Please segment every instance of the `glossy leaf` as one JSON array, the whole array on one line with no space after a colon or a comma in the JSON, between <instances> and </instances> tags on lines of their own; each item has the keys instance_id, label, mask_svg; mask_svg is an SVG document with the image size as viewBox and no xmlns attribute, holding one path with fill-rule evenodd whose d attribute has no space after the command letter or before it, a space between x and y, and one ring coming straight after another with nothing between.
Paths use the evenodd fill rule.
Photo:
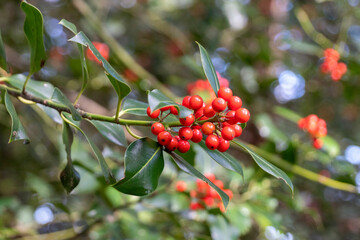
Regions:
<instances>
[{"instance_id":1,"label":"glossy leaf","mask_svg":"<svg viewBox=\"0 0 360 240\"><path fill-rule=\"evenodd\" d=\"M147 112L146 112L148 105L147 103L132 99L128 98L124 100L124 101L120 115L128 113L129 114L137 115L142 116L147 116Z\"/></svg>"},{"instance_id":2,"label":"glossy leaf","mask_svg":"<svg viewBox=\"0 0 360 240\"><path fill-rule=\"evenodd\" d=\"M63 112L61 115L64 121L65 121L72 126L82 133L85 137L89 144L93 152L97 159L102 170L102 172L107 183L113 183L116 181L112 174L112 173L107 164L101 152L98 148L93 142L78 125L73 122L70 116L70 114Z\"/></svg>"},{"instance_id":3,"label":"glossy leaf","mask_svg":"<svg viewBox=\"0 0 360 240\"><path fill-rule=\"evenodd\" d=\"M102 56L92 43L84 33L80 31L79 33L69 40L83 45L89 48L92 52L97 58L98 60L102 62L102 65L108 74L108 78L110 74L112 78L112 79L109 78L110 81L117 80L118 82L115 88L115 85L114 87L118 95L120 94L119 98L121 99L127 96L131 91L130 87L127 85L123 79L107 61ZM111 83L114 85L112 81Z\"/></svg>"},{"instance_id":4,"label":"glossy leaf","mask_svg":"<svg viewBox=\"0 0 360 240\"><path fill-rule=\"evenodd\" d=\"M68 193L69 193L79 184L80 180L80 176L73 166L71 156L71 148L73 141L73 134L69 125L67 122L63 121L63 131L62 135L64 146L65 144L65 149L67 156L67 164L66 166L60 174L60 179L63 186L67 192Z\"/></svg>"},{"instance_id":5,"label":"glossy leaf","mask_svg":"<svg viewBox=\"0 0 360 240\"><path fill-rule=\"evenodd\" d=\"M260 156L258 155L247 146L244 144L238 141L234 141L236 144L240 146L249 153L254 160L260 168L261 168L266 172L275 177L279 179L281 179L288 185L292 192L294 191L292 182L285 172L273 165Z\"/></svg>"},{"instance_id":6,"label":"glossy leaf","mask_svg":"<svg viewBox=\"0 0 360 240\"><path fill-rule=\"evenodd\" d=\"M200 52L201 60L204 72L212 88L216 94L217 96L217 93L220 87L219 81L214 67L210 58L206 50L201 44L197 42Z\"/></svg>"},{"instance_id":7,"label":"glossy leaf","mask_svg":"<svg viewBox=\"0 0 360 240\"><path fill-rule=\"evenodd\" d=\"M244 180L244 175L242 167L239 162L239 161L229 154L220 152L217 150L211 150L207 148L204 141L201 141L199 144L209 155L212 158L219 164L225 168L233 171L236 172L242 176Z\"/></svg>"},{"instance_id":8,"label":"glossy leaf","mask_svg":"<svg viewBox=\"0 0 360 240\"><path fill-rule=\"evenodd\" d=\"M15 141L20 140L24 140L24 143L29 143L29 139L23 126L19 119L13 104L11 101L9 94L8 94L6 90L5 93L4 98L5 106L11 118L12 122L11 129L11 133L9 141L9 143Z\"/></svg>"},{"instance_id":9,"label":"glossy leaf","mask_svg":"<svg viewBox=\"0 0 360 240\"><path fill-rule=\"evenodd\" d=\"M61 91L57 88L55 88L53 94L51 98L53 101L58 103L63 104L69 108L71 112L72 116L72 118L76 121L80 121L82 118L80 114L75 108L72 104Z\"/></svg>"},{"instance_id":10,"label":"glossy leaf","mask_svg":"<svg viewBox=\"0 0 360 240\"><path fill-rule=\"evenodd\" d=\"M8 70L7 62L6 59L6 55L4 45L2 40L1 31L0 29L0 67L6 71Z\"/></svg>"},{"instance_id":11,"label":"glossy leaf","mask_svg":"<svg viewBox=\"0 0 360 240\"><path fill-rule=\"evenodd\" d=\"M181 105L174 102L159 91L160 90L154 89L148 93L148 102L151 110L153 111L159 109L163 107L170 106L174 106L178 109L179 113L179 115L181 118L185 118L186 117L193 113L193 111Z\"/></svg>"},{"instance_id":12,"label":"glossy leaf","mask_svg":"<svg viewBox=\"0 0 360 240\"><path fill-rule=\"evenodd\" d=\"M30 47L30 75L40 70L44 66L46 59L46 54L44 45L43 34L43 28L44 30L43 21L43 17L40 11L35 7L24 0L21 3L21 9L25 12L26 16L24 24L24 31L28 40Z\"/></svg>"},{"instance_id":13,"label":"glossy leaf","mask_svg":"<svg viewBox=\"0 0 360 240\"><path fill-rule=\"evenodd\" d=\"M127 149L125 153L125 177L112 186L123 193L139 196L146 195L154 191L157 187L159 178L161 174L164 167L164 163L163 152L162 147L158 143L154 141L149 138L141 138L131 143Z\"/></svg>"},{"instance_id":14,"label":"glossy leaf","mask_svg":"<svg viewBox=\"0 0 360 240\"><path fill-rule=\"evenodd\" d=\"M170 154L175 162L179 167L179 168L185 172L202 180L209 184L213 189L217 191L221 198L225 207L226 208L229 202L229 196L213 183L202 174L196 169L183 159L177 154L173 152L168 153Z\"/></svg>"},{"instance_id":15,"label":"glossy leaf","mask_svg":"<svg viewBox=\"0 0 360 240\"><path fill-rule=\"evenodd\" d=\"M27 93L28 93L34 96L44 99L50 99L54 91L54 86L51 84L47 82L38 81L32 80L30 79L27 84L26 89ZM21 74L17 74L10 77L9 78L9 84L16 88L21 89L22 89L26 79L26 76Z\"/></svg>"},{"instance_id":16,"label":"glossy leaf","mask_svg":"<svg viewBox=\"0 0 360 240\"><path fill-rule=\"evenodd\" d=\"M94 125L101 134L110 141L120 146L127 146L127 142L125 136L122 126L114 123L101 121L95 120L87 120L93 125Z\"/></svg>"},{"instance_id":17,"label":"glossy leaf","mask_svg":"<svg viewBox=\"0 0 360 240\"><path fill-rule=\"evenodd\" d=\"M52 108L45 106L41 104L37 104L38 107L48 116L55 122L59 124L63 124L62 123L63 120L62 120L58 111Z\"/></svg>"}]
</instances>

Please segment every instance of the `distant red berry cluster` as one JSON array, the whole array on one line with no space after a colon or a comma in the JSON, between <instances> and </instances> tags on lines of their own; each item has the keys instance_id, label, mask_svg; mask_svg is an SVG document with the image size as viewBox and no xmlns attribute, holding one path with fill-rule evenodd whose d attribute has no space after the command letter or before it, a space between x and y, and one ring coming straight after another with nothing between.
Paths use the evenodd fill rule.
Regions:
<instances>
[{"instance_id":1,"label":"distant red berry cluster","mask_svg":"<svg viewBox=\"0 0 360 240\"><path fill-rule=\"evenodd\" d=\"M325 50L324 51L324 61L321 66L321 71L326 74L330 74L332 79L335 81L339 81L346 72L347 68L346 64L342 62L338 62L340 58L340 54L336 50L329 48Z\"/></svg>"},{"instance_id":2,"label":"distant red berry cluster","mask_svg":"<svg viewBox=\"0 0 360 240\"><path fill-rule=\"evenodd\" d=\"M108 61L109 59L109 53L110 51L108 45L104 43L98 42L92 42L92 43L97 50L98 50L102 57ZM101 60L100 62L97 57L93 54L91 50L88 48L86 51L86 56L89 60L99 63L97 64L101 64Z\"/></svg>"},{"instance_id":3,"label":"distant red berry cluster","mask_svg":"<svg viewBox=\"0 0 360 240\"><path fill-rule=\"evenodd\" d=\"M314 148L319 149L323 146L323 141L319 138L327 136L327 129L325 120L324 120L320 118L316 115L312 114L308 116L299 120L298 123L299 128L300 128L309 132L312 137L313 141L313 144Z\"/></svg>"},{"instance_id":4,"label":"distant red berry cluster","mask_svg":"<svg viewBox=\"0 0 360 240\"><path fill-rule=\"evenodd\" d=\"M195 210L209 208L219 208L224 213L225 209L219 194L205 182L197 178L196 183L196 190L190 190L190 195L192 199L190 206L190 210ZM218 187L228 195L231 200L233 196L233 192L229 189L224 189L224 184L221 180L217 180L214 174L205 174L205 178L206 177ZM185 192L187 187L186 183L183 181L178 181L176 184L176 190L179 192Z\"/></svg>"},{"instance_id":5,"label":"distant red berry cluster","mask_svg":"<svg viewBox=\"0 0 360 240\"><path fill-rule=\"evenodd\" d=\"M206 136L205 144L211 151L216 149L224 153L230 146L230 141L242 134L242 127L237 123L246 123L250 117L250 113L246 108L242 108L242 100L237 96L233 96L232 89L225 87L221 87L218 92L218 97L213 100L211 104L205 104L200 96L196 95L183 97L182 105L193 110L193 114L191 114L185 118L180 118L179 120L182 126L178 132L171 129L165 129L165 127L161 122L164 118L152 125L151 130L157 137L159 144L165 146L167 150L172 151L177 150L182 153L187 152L190 148L189 140L195 143L199 142ZM147 112L148 116L152 118L159 118L161 112L169 111L168 114L179 115L176 107L172 106L167 106L152 112L149 106ZM172 136L171 132L178 134L176 136Z\"/></svg>"}]
</instances>

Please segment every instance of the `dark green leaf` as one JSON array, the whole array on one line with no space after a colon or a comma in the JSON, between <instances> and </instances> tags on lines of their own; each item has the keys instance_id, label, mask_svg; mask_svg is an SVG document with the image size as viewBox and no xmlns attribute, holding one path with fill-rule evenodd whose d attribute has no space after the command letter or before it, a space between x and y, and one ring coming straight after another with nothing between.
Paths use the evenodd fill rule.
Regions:
<instances>
[{"instance_id":1,"label":"dark green leaf","mask_svg":"<svg viewBox=\"0 0 360 240\"><path fill-rule=\"evenodd\" d=\"M4 45L2 40L1 31L0 29L0 67L6 71L8 70L7 62L6 59L6 55Z\"/></svg>"},{"instance_id":2,"label":"dark green leaf","mask_svg":"<svg viewBox=\"0 0 360 240\"><path fill-rule=\"evenodd\" d=\"M128 95L128 89L123 87L123 83L122 83L114 78L114 77L109 74L106 73L107 78L109 79L111 83L115 90L119 100L123 99L124 97Z\"/></svg>"},{"instance_id":3,"label":"dark green leaf","mask_svg":"<svg viewBox=\"0 0 360 240\"><path fill-rule=\"evenodd\" d=\"M213 183L197 170L186 161L183 159L177 154L173 152L170 152L172 153L168 153L171 155L175 162L179 167L181 169L185 172L202 180L209 184L213 189L217 191L222 199L223 203L225 207L226 208L229 202L229 196Z\"/></svg>"},{"instance_id":4,"label":"dark green leaf","mask_svg":"<svg viewBox=\"0 0 360 240\"><path fill-rule=\"evenodd\" d=\"M79 33L69 40L83 45L89 48L92 52L102 64L103 67L110 76L114 79L119 82L117 85L120 89L116 90L118 95L120 93L121 98L123 98L127 96L131 91L130 87L127 85L123 79L107 61L102 56L92 43L84 33L80 31ZM110 77L109 80L111 80Z\"/></svg>"},{"instance_id":5,"label":"dark green leaf","mask_svg":"<svg viewBox=\"0 0 360 240\"><path fill-rule=\"evenodd\" d=\"M125 177L112 186L123 193L139 196L146 195L154 191L157 187L159 178L161 174L164 167L163 151L161 146L156 142L148 138L142 138L135 141L130 144L125 153Z\"/></svg>"},{"instance_id":6,"label":"dark green leaf","mask_svg":"<svg viewBox=\"0 0 360 240\"><path fill-rule=\"evenodd\" d=\"M82 118L80 114L75 108L72 104L61 91L57 88L55 88L52 96L51 99L52 100L55 102L62 104L63 104L69 108L71 112L72 116L72 118L76 121L80 121Z\"/></svg>"},{"instance_id":7,"label":"dark green leaf","mask_svg":"<svg viewBox=\"0 0 360 240\"><path fill-rule=\"evenodd\" d=\"M244 144L238 141L234 141L236 144L240 146L249 153L254 160L258 165L261 168L266 172L275 177L279 179L282 179L290 188L292 192L294 191L292 182L285 172L273 165L260 156L258 155L247 146Z\"/></svg>"},{"instance_id":8,"label":"dark green leaf","mask_svg":"<svg viewBox=\"0 0 360 240\"><path fill-rule=\"evenodd\" d=\"M72 23L65 19L63 19L58 23L60 24L68 29L73 33L76 35L78 33L77 30L76 26Z\"/></svg>"},{"instance_id":9,"label":"dark green leaf","mask_svg":"<svg viewBox=\"0 0 360 240\"><path fill-rule=\"evenodd\" d=\"M179 155L190 164L193 166L195 165L196 151L195 153L194 147L192 147L185 153L181 153L178 151L177 150L178 155Z\"/></svg>"},{"instance_id":10,"label":"dark green leaf","mask_svg":"<svg viewBox=\"0 0 360 240\"><path fill-rule=\"evenodd\" d=\"M37 104L38 107L48 116L55 122L59 124L62 124L62 120L60 116L58 111L52 108L45 106L41 104Z\"/></svg>"},{"instance_id":11,"label":"dark green leaf","mask_svg":"<svg viewBox=\"0 0 360 240\"><path fill-rule=\"evenodd\" d=\"M73 122L71 116L70 118L70 114L64 112L61 114L63 119L64 120L69 124L74 127L78 130L84 135L90 146L92 150L98 161L103 173L105 179L107 183L112 183L116 182L101 152L97 147L92 141L78 125Z\"/></svg>"},{"instance_id":12,"label":"dark green leaf","mask_svg":"<svg viewBox=\"0 0 360 240\"><path fill-rule=\"evenodd\" d=\"M9 143L15 141L20 140L24 140L24 143L29 143L29 139L26 133L24 128L19 119L13 104L11 101L9 94L8 94L6 90L5 93L4 98L5 106L11 118L12 122L10 140L9 138Z\"/></svg>"},{"instance_id":13,"label":"dark green leaf","mask_svg":"<svg viewBox=\"0 0 360 240\"><path fill-rule=\"evenodd\" d=\"M128 98L129 99L125 99L121 110L120 115L127 113L130 114L142 116L147 116L147 112L146 112L148 105L148 104L143 102Z\"/></svg>"},{"instance_id":14,"label":"dark green leaf","mask_svg":"<svg viewBox=\"0 0 360 240\"><path fill-rule=\"evenodd\" d=\"M163 107L170 106L174 106L178 109L180 118L184 118L188 116L193 113L193 111L181 105L174 102L159 91L160 90L155 89L148 93L148 102L151 110L153 111L159 109Z\"/></svg>"},{"instance_id":15,"label":"dark green leaf","mask_svg":"<svg viewBox=\"0 0 360 240\"><path fill-rule=\"evenodd\" d=\"M233 171L238 173L239 174L244 178L243 170L238 160L234 158L234 157L227 153L223 153L218 151L219 150L209 150L206 146L204 141L201 141L199 144L209 155L212 158L219 164L225 168Z\"/></svg>"},{"instance_id":16,"label":"dark green leaf","mask_svg":"<svg viewBox=\"0 0 360 240\"><path fill-rule=\"evenodd\" d=\"M204 72L209 82L213 89L217 96L217 93L220 87L219 81L214 67L210 58L206 50L201 44L197 42L198 46L199 46L201 59L202 64Z\"/></svg>"},{"instance_id":17,"label":"dark green leaf","mask_svg":"<svg viewBox=\"0 0 360 240\"><path fill-rule=\"evenodd\" d=\"M23 0L21 3L21 9L26 13L26 18L24 24L24 31L28 40L30 47L31 52L30 53L30 75L40 70L44 66L46 59L46 54L44 45L43 34L43 17L41 13L37 8Z\"/></svg>"},{"instance_id":18,"label":"dark green leaf","mask_svg":"<svg viewBox=\"0 0 360 240\"><path fill-rule=\"evenodd\" d=\"M37 97L44 99L50 99L54 91L54 86L51 84L47 82L36 81L30 79L27 84L26 91L30 94ZM26 80L26 76L21 74L17 74L10 77L9 78L9 84L21 90Z\"/></svg>"},{"instance_id":19,"label":"dark green leaf","mask_svg":"<svg viewBox=\"0 0 360 240\"><path fill-rule=\"evenodd\" d=\"M120 146L127 146L127 142L125 136L122 126L119 125L114 123L101 121L95 120L87 120L93 125L94 125L101 134L110 141Z\"/></svg>"}]
</instances>

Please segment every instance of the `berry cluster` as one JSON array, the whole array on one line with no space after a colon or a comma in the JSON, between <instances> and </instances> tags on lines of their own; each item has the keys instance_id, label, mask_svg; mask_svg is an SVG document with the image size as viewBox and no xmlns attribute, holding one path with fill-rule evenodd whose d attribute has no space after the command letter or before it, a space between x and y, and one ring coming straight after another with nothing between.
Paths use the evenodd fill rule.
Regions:
<instances>
[{"instance_id":1,"label":"berry cluster","mask_svg":"<svg viewBox=\"0 0 360 240\"><path fill-rule=\"evenodd\" d=\"M242 134L242 127L237 123L246 123L250 117L250 113L246 108L242 108L242 100L237 96L233 96L232 89L225 87L221 87L218 92L218 97L213 100L211 104L205 104L200 96L196 95L183 97L182 105L193 110L193 114L191 114L185 118L180 118L181 127L178 132L171 129L165 129L165 126L160 122L164 120L163 118L151 125L151 132L157 136L159 144L165 146L167 150L172 151L177 150L182 153L187 152L190 148L189 140L195 143L199 143L206 135L205 144L211 151L216 149L224 153L230 146L230 141ZM147 112L148 116L152 118L159 118L161 112L170 111L167 115L171 114L178 115L177 109L173 106L167 106L152 112L149 106ZM172 137L171 132L179 134Z\"/></svg>"},{"instance_id":2,"label":"berry cluster","mask_svg":"<svg viewBox=\"0 0 360 240\"><path fill-rule=\"evenodd\" d=\"M335 50L329 48L324 51L324 61L321 66L321 71L326 74L330 74L332 79L335 81L339 81L344 74L346 73L347 69L347 68L346 64L342 62L338 62L340 58L340 54Z\"/></svg>"},{"instance_id":3,"label":"berry cluster","mask_svg":"<svg viewBox=\"0 0 360 240\"><path fill-rule=\"evenodd\" d=\"M190 190L190 195L193 201L191 202L190 207L191 210L205 209L206 207L211 208L219 208L224 213L225 209L221 199L220 195L204 181L197 179L196 184L196 190ZM205 174L206 177L218 187L228 195L231 200L233 196L233 192L229 189L224 189L224 184L221 180L217 180L214 174ZM179 192L185 192L187 187L186 183L183 181L178 181L176 184L176 190Z\"/></svg>"},{"instance_id":4,"label":"berry cluster","mask_svg":"<svg viewBox=\"0 0 360 240\"><path fill-rule=\"evenodd\" d=\"M314 114L312 114L308 116L299 120L298 123L299 128L300 128L309 132L313 139L313 144L314 148L319 149L323 146L323 141L319 138L327 136L327 129L325 120L324 120L320 118Z\"/></svg>"},{"instance_id":5,"label":"berry cluster","mask_svg":"<svg viewBox=\"0 0 360 240\"><path fill-rule=\"evenodd\" d=\"M104 43L98 42L92 42L92 43L96 49L97 49L104 59L109 60L109 53L110 51L108 45ZM96 56L92 53L92 51L88 48L86 51L86 56L89 60L99 63L97 64L101 64L101 61L98 60Z\"/></svg>"}]
</instances>

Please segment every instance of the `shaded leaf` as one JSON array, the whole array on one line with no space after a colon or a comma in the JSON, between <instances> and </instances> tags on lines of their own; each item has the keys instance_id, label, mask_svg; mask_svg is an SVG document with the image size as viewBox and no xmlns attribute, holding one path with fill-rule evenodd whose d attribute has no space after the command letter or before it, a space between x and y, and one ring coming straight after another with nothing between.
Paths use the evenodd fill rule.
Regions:
<instances>
[{"instance_id":1,"label":"shaded leaf","mask_svg":"<svg viewBox=\"0 0 360 240\"><path fill-rule=\"evenodd\" d=\"M220 87L219 81L214 67L210 58L206 50L201 44L197 42L200 52L201 60L204 72L212 88L216 94L217 96L217 93Z\"/></svg>"},{"instance_id":2,"label":"shaded leaf","mask_svg":"<svg viewBox=\"0 0 360 240\"><path fill-rule=\"evenodd\" d=\"M93 125L94 125L101 134L110 141L120 146L127 146L127 142L125 136L122 126L119 125L114 123L101 121L97 120L87 120Z\"/></svg>"},{"instance_id":3,"label":"shaded leaf","mask_svg":"<svg viewBox=\"0 0 360 240\"><path fill-rule=\"evenodd\" d=\"M34 96L44 99L50 99L54 91L54 86L51 84L47 82L37 81L30 79L27 84L26 89L27 93L28 93ZM26 79L26 76L21 74L16 74L8 78L9 80L9 84L16 88L21 89L22 89Z\"/></svg>"},{"instance_id":4,"label":"shaded leaf","mask_svg":"<svg viewBox=\"0 0 360 240\"><path fill-rule=\"evenodd\" d=\"M69 108L71 112L72 116L72 118L76 121L80 121L82 118L80 114L75 108L71 102L66 97L58 88L55 88L52 96L51 99L52 100L55 102L62 104L63 104Z\"/></svg>"},{"instance_id":5,"label":"shaded leaf","mask_svg":"<svg viewBox=\"0 0 360 240\"><path fill-rule=\"evenodd\" d=\"M168 153L170 154L175 162L179 167L181 169L185 172L202 180L209 184L213 189L217 191L221 198L225 207L226 208L229 202L229 196L213 183L208 179L205 176L183 159L177 154L173 152Z\"/></svg>"},{"instance_id":6,"label":"shaded leaf","mask_svg":"<svg viewBox=\"0 0 360 240\"><path fill-rule=\"evenodd\" d=\"M41 13L37 8L23 0L21 3L21 9L25 12L26 16L24 24L24 31L28 40L30 47L30 75L40 70L44 66L46 59L46 54L44 45L43 34L43 17Z\"/></svg>"},{"instance_id":7,"label":"shaded leaf","mask_svg":"<svg viewBox=\"0 0 360 240\"><path fill-rule=\"evenodd\" d=\"M6 59L6 55L4 45L2 40L1 31L0 29L0 67L6 71L8 70L7 62Z\"/></svg>"},{"instance_id":8,"label":"shaded leaf","mask_svg":"<svg viewBox=\"0 0 360 240\"><path fill-rule=\"evenodd\" d=\"M24 143L29 143L29 139L24 128L19 119L13 104L11 101L9 94L8 94L6 90L5 93L4 98L5 106L11 118L12 122L10 140L9 138L9 143L15 141L20 140L24 140Z\"/></svg>"},{"instance_id":9,"label":"shaded leaf","mask_svg":"<svg viewBox=\"0 0 360 240\"><path fill-rule=\"evenodd\" d=\"M148 106L150 106L147 103L132 99L128 98L129 99L125 99L121 110L120 115L127 113L130 114L142 116L147 116L147 112L146 111Z\"/></svg>"},{"instance_id":10,"label":"shaded leaf","mask_svg":"<svg viewBox=\"0 0 360 240\"><path fill-rule=\"evenodd\" d=\"M125 153L125 177L112 186L123 193L139 196L146 195L154 191L157 187L159 178L161 174L164 167L164 163L163 152L162 147L158 143L154 141L149 138L141 138L131 143L127 149Z\"/></svg>"},{"instance_id":11,"label":"shaded leaf","mask_svg":"<svg viewBox=\"0 0 360 240\"><path fill-rule=\"evenodd\" d=\"M179 113L180 118L184 118L188 116L193 113L193 111L181 105L174 102L169 98L167 97L158 90L156 88L148 93L148 102L151 110L153 111L159 109L163 107L170 106L174 106L178 109Z\"/></svg>"},{"instance_id":12,"label":"shaded leaf","mask_svg":"<svg viewBox=\"0 0 360 240\"><path fill-rule=\"evenodd\" d=\"M62 120L58 111L54 109L41 104L36 104L41 110L55 122L59 124L62 124Z\"/></svg>"},{"instance_id":13,"label":"shaded leaf","mask_svg":"<svg viewBox=\"0 0 360 240\"><path fill-rule=\"evenodd\" d=\"M122 88L122 83L114 78L114 77L109 74L106 73L107 78L108 78L112 85L115 90L119 100L123 99L124 97L128 95L127 89L123 87Z\"/></svg>"}]
</instances>

